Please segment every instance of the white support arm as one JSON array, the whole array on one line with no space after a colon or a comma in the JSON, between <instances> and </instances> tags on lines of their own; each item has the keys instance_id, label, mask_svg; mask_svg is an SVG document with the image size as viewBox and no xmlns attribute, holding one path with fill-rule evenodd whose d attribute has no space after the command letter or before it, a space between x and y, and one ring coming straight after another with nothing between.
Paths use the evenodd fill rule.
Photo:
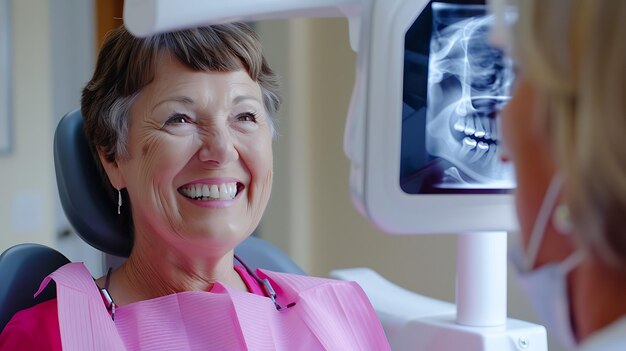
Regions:
<instances>
[{"instance_id":1,"label":"white support arm","mask_svg":"<svg viewBox=\"0 0 626 351\"><path fill-rule=\"evenodd\" d=\"M489 327L480 327L463 325L456 322L456 306L448 302L438 300L411 292L395 285L367 267L331 271L330 276L337 279L348 281L356 281L364 290L371 302L382 324L392 350L397 351L454 351L458 350L471 351L547 351L546 329L542 326L509 318L501 326Z\"/></svg>"},{"instance_id":2,"label":"white support arm","mask_svg":"<svg viewBox=\"0 0 626 351\"><path fill-rule=\"evenodd\" d=\"M204 0L126 0L124 6L124 22L129 31L135 35L142 37L161 32L210 24L240 21L252 21L268 19L283 19L295 17L354 17L359 15L362 0L230 0L226 1Z\"/></svg>"}]
</instances>

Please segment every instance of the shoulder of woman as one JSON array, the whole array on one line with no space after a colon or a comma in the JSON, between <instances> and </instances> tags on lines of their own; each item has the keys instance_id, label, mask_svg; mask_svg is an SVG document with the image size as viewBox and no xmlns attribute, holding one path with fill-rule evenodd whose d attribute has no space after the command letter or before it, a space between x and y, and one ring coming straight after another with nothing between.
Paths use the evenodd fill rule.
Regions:
<instances>
[{"instance_id":1,"label":"shoulder of woman","mask_svg":"<svg viewBox=\"0 0 626 351\"><path fill-rule=\"evenodd\" d=\"M0 335L0 350L61 350L61 344L56 299L53 299L16 313L2 331Z\"/></svg>"}]
</instances>

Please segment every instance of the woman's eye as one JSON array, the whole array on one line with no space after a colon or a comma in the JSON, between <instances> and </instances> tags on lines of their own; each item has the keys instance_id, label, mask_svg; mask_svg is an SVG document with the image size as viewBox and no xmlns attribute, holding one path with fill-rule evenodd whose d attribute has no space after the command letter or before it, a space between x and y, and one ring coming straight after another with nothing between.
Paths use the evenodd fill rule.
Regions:
<instances>
[{"instance_id":1,"label":"woman's eye","mask_svg":"<svg viewBox=\"0 0 626 351\"><path fill-rule=\"evenodd\" d=\"M166 120L166 125L190 123L191 121L189 117L183 114L175 114L168 118L167 122Z\"/></svg>"},{"instance_id":2,"label":"woman's eye","mask_svg":"<svg viewBox=\"0 0 626 351\"><path fill-rule=\"evenodd\" d=\"M247 122L256 122L257 120L257 115L251 112L246 112L248 113L243 113L238 115L237 118L238 121Z\"/></svg>"}]
</instances>

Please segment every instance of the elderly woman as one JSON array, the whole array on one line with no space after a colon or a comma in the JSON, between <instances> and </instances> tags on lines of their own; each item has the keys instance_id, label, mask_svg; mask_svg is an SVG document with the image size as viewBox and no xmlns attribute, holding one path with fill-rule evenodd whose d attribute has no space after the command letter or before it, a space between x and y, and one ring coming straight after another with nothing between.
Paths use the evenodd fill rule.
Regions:
<instances>
[{"instance_id":1,"label":"elderly woman","mask_svg":"<svg viewBox=\"0 0 626 351\"><path fill-rule=\"evenodd\" d=\"M568 349L597 350L626 350L626 148L623 141L626 128L626 42L623 37L626 32L626 2L610 0L524 0L518 2L519 18L514 30L513 54L518 64L518 82L512 99L504 112L502 124L504 138L509 150L505 157L515 162L518 185L516 198L523 242L520 255L514 257L521 272L519 278L548 328L548 332L558 337Z\"/></svg>"},{"instance_id":2,"label":"elderly woman","mask_svg":"<svg viewBox=\"0 0 626 351\"><path fill-rule=\"evenodd\" d=\"M252 30L244 24L226 24L156 35L145 39L133 38L123 26L108 35L99 55L94 76L83 91L82 110L86 134L116 201L111 210L132 221L134 244L130 257L121 267L96 280L96 284L81 264L68 264L49 276L57 283L57 298L17 314L0 337L0 349L70 350L103 349L189 350L202 349L296 349L371 350L388 349L381 326L363 292L355 284L268 272L249 272L233 264L233 249L250 234L258 224L269 199L272 183L272 137L275 133L273 116L280 105L276 78L263 57L258 39Z\"/></svg>"}]
</instances>

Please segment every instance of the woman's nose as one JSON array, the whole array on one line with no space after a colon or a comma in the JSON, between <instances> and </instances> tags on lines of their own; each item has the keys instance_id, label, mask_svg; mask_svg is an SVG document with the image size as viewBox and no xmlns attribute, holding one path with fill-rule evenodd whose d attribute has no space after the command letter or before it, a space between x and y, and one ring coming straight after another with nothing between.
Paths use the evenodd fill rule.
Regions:
<instances>
[{"instance_id":1,"label":"woman's nose","mask_svg":"<svg viewBox=\"0 0 626 351\"><path fill-rule=\"evenodd\" d=\"M231 134L225 130L212 130L204 133L200 136L202 145L198 153L199 160L204 163L216 167L221 167L237 159L239 154L235 148Z\"/></svg>"}]
</instances>

